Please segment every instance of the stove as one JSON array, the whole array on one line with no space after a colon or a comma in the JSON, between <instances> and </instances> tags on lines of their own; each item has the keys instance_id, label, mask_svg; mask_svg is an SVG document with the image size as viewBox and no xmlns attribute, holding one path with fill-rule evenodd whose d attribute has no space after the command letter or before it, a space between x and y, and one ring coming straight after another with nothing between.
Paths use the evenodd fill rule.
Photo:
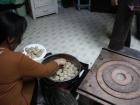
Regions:
<instances>
[{"instance_id":1,"label":"stove","mask_svg":"<svg viewBox=\"0 0 140 105\"><path fill-rule=\"evenodd\" d=\"M103 48L101 52L95 63L82 82L78 88L78 93L100 103L104 105L139 105L140 103L140 60L134 57L126 55L116 52Z\"/></svg>"}]
</instances>

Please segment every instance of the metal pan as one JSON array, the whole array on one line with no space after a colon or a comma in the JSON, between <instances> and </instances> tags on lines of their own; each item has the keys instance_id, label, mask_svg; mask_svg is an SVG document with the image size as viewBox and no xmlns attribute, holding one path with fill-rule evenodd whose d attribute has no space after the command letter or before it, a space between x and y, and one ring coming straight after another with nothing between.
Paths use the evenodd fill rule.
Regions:
<instances>
[{"instance_id":1,"label":"metal pan","mask_svg":"<svg viewBox=\"0 0 140 105\"><path fill-rule=\"evenodd\" d=\"M66 54L55 54L57 55L52 55L46 58L45 59L42 63L45 64L49 62L50 61L55 60L53 59L63 58L75 65L78 69L79 73L74 77L69 80L60 81L56 81L52 80L47 77L45 78L48 79L51 81L56 82L60 82L58 83L63 82L65 82L70 81L78 77L79 77L81 71L81 67L82 67L80 62L74 57L72 55Z\"/></svg>"}]
</instances>

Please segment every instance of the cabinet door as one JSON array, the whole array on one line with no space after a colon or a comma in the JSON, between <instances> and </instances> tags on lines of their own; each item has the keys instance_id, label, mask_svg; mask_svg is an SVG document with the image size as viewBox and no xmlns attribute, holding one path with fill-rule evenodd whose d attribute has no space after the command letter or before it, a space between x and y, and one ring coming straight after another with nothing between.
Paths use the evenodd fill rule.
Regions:
<instances>
[{"instance_id":1,"label":"cabinet door","mask_svg":"<svg viewBox=\"0 0 140 105\"><path fill-rule=\"evenodd\" d=\"M34 0L34 2L35 8L36 8L48 5L51 3L51 0Z\"/></svg>"}]
</instances>

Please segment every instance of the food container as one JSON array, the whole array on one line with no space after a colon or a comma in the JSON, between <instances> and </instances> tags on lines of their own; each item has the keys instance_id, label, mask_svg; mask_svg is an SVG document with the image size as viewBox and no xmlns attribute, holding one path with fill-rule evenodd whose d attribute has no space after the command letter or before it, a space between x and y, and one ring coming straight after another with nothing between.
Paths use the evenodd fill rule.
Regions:
<instances>
[{"instance_id":1,"label":"food container","mask_svg":"<svg viewBox=\"0 0 140 105\"><path fill-rule=\"evenodd\" d=\"M24 54L28 56L35 61L39 63L41 63L44 59L45 55L47 54L47 50L46 49L43 45L39 44L30 44L26 46L23 48L23 54ZM37 56L33 58L27 53L26 49L30 49L31 48L36 48L43 51L41 52L40 56L37 57ZM33 53L33 52L32 51L32 53Z\"/></svg>"}]
</instances>

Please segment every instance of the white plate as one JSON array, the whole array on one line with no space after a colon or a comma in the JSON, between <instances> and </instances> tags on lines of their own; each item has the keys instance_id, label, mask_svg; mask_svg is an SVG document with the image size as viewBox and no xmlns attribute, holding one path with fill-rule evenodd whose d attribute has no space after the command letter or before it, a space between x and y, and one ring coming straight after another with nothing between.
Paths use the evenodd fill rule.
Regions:
<instances>
[{"instance_id":1,"label":"white plate","mask_svg":"<svg viewBox=\"0 0 140 105\"><path fill-rule=\"evenodd\" d=\"M38 62L42 62L43 61L46 54L47 54L47 50L46 49L43 45L39 44L30 44L28 45L23 48L24 52L23 53L28 56L26 51L24 50L27 48L34 47L38 47L39 49L43 49L43 52L41 56L39 57L34 58L33 60L34 60Z\"/></svg>"}]
</instances>

